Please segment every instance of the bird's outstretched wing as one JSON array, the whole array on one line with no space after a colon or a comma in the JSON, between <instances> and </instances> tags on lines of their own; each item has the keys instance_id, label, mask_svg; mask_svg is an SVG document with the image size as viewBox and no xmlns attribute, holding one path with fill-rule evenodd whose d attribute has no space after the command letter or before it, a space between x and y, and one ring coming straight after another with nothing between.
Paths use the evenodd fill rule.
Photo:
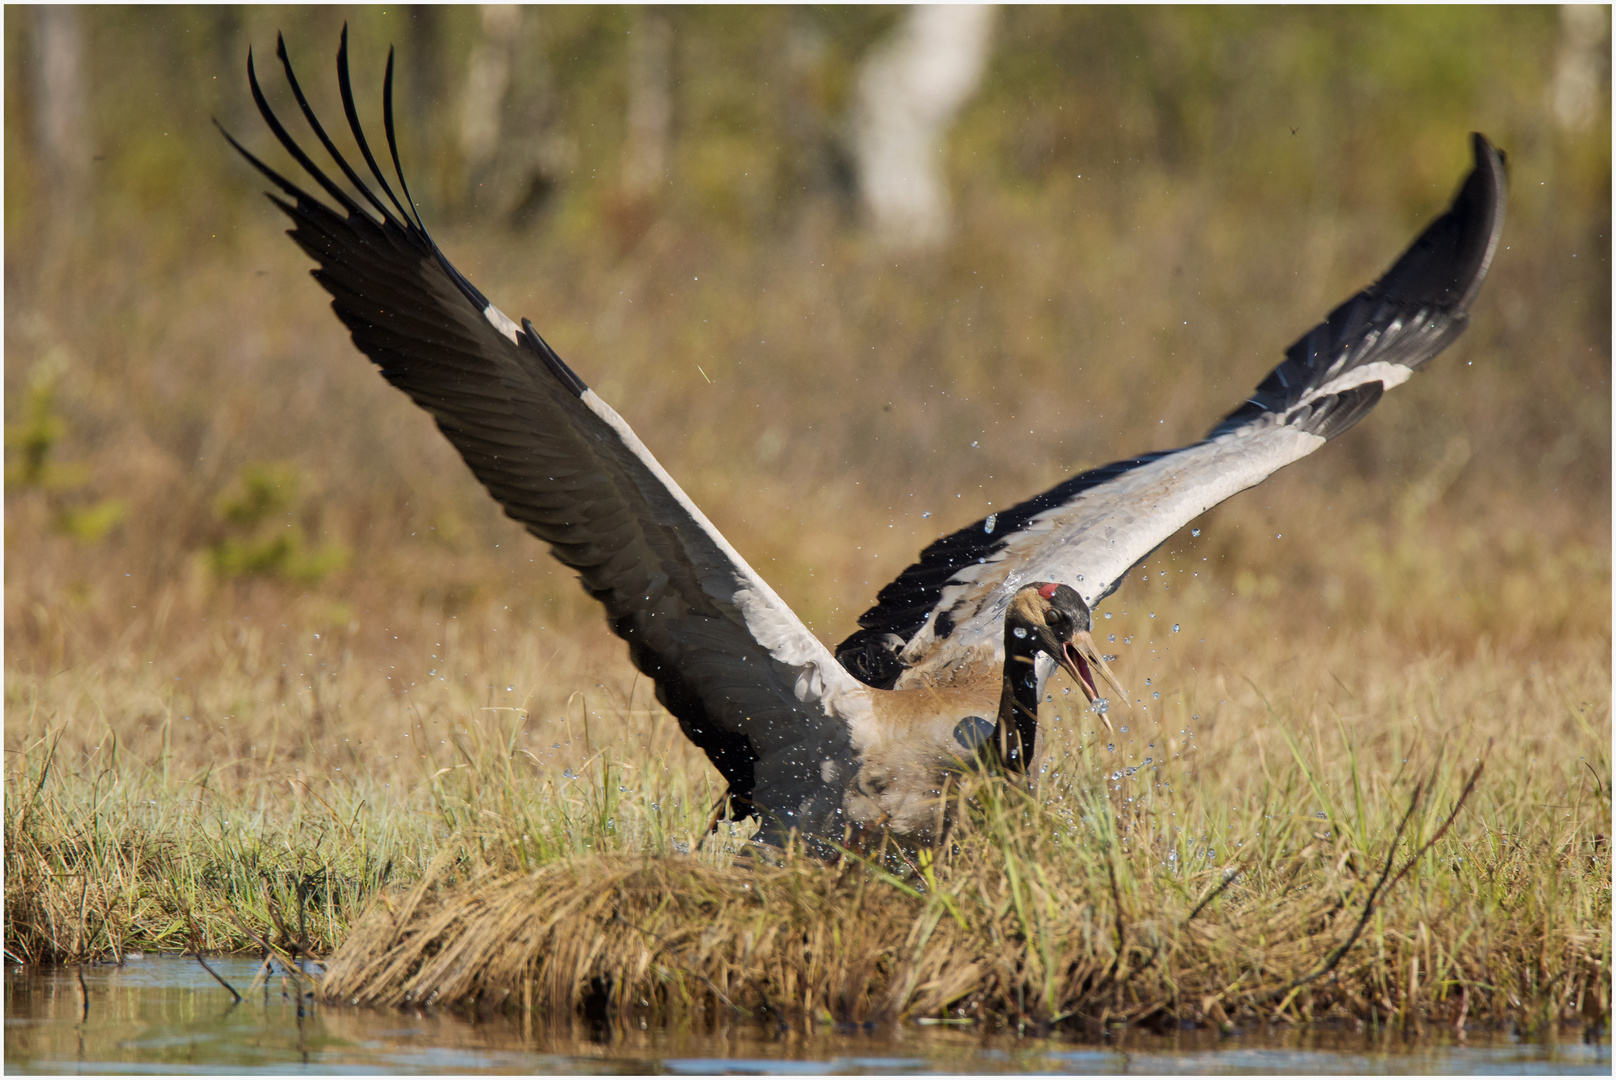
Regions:
<instances>
[{"instance_id":1,"label":"bird's outstretched wing","mask_svg":"<svg viewBox=\"0 0 1616 1080\"><path fill-rule=\"evenodd\" d=\"M633 663L655 682L658 697L728 781L737 810L760 810L778 837L805 815L821 818L840 794L826 785L826 760L844 767L851 758L848 727L832 707L837 698L863 690L702 514L627 426L549 347L526 319L519 327L485 299L450 263L422 226L400 169L393 122L391 51L384 86L384 125L400 194L390 187L361 130L348 77L346 27L337 57L339 87L353 139L386 201L361 179L321 127L296 81L282 41L276 48L293 95L314 134L353 189L352 194L324 173L288 133L264 99L249 54L248 73L254 101L276 138L341 211L301 190L225 134L235 148L282 192L269 198L293 220L290 236L319 264L312 275L333 297L333 309L386 379L427 411L507 514L545 542L605 607L612 629L628 643Z\"/></svg>"},{"instance_id":2,"label":"bird's outstretched wing","mask_svg":"<svg viewBox=\"0 0 1616 1080\"><path fill-rule=\"evenodd\" d=\"M1473 138L1475 164L1447 212L1431 224L1381 279L1346 302L1294 345L1251 397L1195 444L1117 462L1078 475L1042 494L931 543L916 562L880 591L877 604L858 619L862 628L838 646L837 657L860 679L878 688L949 679L950 670L1001 657L1004 608L1019 585L1032 580L1065 581L1093 605L1113 591L1131 568L1194 517L1322 446L1366 415L1386 390L1398 385L1458 337L1496 249L1504 218L1504 157L1479 133Z\"/></svg>"}]
</instances>

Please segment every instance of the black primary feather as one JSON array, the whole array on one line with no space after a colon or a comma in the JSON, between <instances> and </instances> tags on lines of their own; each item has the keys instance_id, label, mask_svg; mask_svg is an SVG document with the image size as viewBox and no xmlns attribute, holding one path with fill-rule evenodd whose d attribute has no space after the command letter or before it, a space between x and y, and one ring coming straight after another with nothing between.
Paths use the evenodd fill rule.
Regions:
<instances>
[{"instance_id":1,"label":"black primary feather","mask_svg":"<svg viewBox=\"0 0 1616 1080\"><path fill-rule=\"evenodd\" d=\"M427 411L507 514L548 543L559 560L578 571L586 589L604 604L613 630L628 643L634 665L654 680L657 695L690 739L708 755L729 786L732 813L769 816L752 801L762 754L752 736L762 738L773 763L775 789L796 783L796 772L817 779L820 755L800 748L821 732L796 700L782 701L781 683L770 674L768 653L754 641L736 641L732 617L709 605L690 555L711 557L690 523L624 501L624 483L644 485L643 463L618 441L601 441L599 420L578 399L588 388L526 319L513 341L487 321L488 300L447 260L422 223L400 166L391 94L394 64L391 50L384 82L384 128L400 194L395 194L362 132L352 94L345 27L336 63L344 112L361 155L388 202L384 202L343 157L308 105L281 40L276 45L292 94L319 142L358 194L357 200L324 172L298 144L268 105L249 52L248 77L254 103L278 142L343 212L335 211L251 153L221 127L227 142L284 195L269 198L292 219L291 238L318 263L312 275L331 294L334 311L385 377ZM727 686L731 676L721 665L739 655L754 668L747 686ZM747 729L749 715L769 727ZM563 388L565 397L554 396L542 384Z\"/></svg>"}]
</instances>

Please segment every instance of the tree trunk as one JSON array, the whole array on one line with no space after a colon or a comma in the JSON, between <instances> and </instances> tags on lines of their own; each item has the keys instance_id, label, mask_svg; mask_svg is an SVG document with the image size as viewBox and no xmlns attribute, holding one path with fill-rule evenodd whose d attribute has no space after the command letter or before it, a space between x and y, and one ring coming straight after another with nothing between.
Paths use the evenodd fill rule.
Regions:
<instances>
[{"instance_id":1,"label":"tree trunk","mask_svg":"<svg viewBox=\"0 0 1616 1080\"><path fill-rule=\"evenodd\" d=\"M950 205L941 167L941 140L951 122L978 87L988 54L995 8L978 5L911 7L891 37L876 47L862 65L853 120L853 144L861 201L868 219L882 240L894 248L915 250L935 248L945 241L950 229Z\"/></svg>"},{"instance_id":2,"label":"tree trunk","mask_svg":"<svg viewBox=\"0 0 1616 1080\"><path fill-rule=\"evenodd\" d=\"M460 111L459 134L467 209L471 215L498 218L520 228L547 205L571 159L570 146L557 132L555 94L547 64L534 39L537 14L531 9L507 5L485 5L482 10L481 37L472 52Z\"/></svg>"},{"instance_id":3,"label":"tree trunk","mask_svg":"<svg viewBox=\"0 0 1616 1080\"><path fill-rule=\"evenodd\" d=\"M673 112L671 83L672 29L664 14L654 9L642 8L630 39L627 132L624 155L623 187L630 196L654 198L666 182L667 160Z\"/></svg>"},{"instance_id":4,"label":"tree trunk","mask_svg":"<svg viewBox=\"0 0 1616 1080\"><path fill-rule=\"evenodd\" d=\"M1601 92L1609 71L1610 53L1607 43L1610 8L1606 6L1567 4L1560 8L1561 35L1550 92L1550 106L1557 124L1562 131L1575 132L1587 129L1597 115Z\"/></svg>"},{"instance_id":5,"label":"tree trunk","mask_svg":"<svg viewBox=\"0 0 1616 1080\"><path fill-rule=\"evenodd\" d=\"M80 9L66 5L47 5L35 9L35 62L33 66L33 102L40 185L49 219L59 222L82 212L88 185L91 155L87 128L83 30Z\"/></svg>"}]
</instances>

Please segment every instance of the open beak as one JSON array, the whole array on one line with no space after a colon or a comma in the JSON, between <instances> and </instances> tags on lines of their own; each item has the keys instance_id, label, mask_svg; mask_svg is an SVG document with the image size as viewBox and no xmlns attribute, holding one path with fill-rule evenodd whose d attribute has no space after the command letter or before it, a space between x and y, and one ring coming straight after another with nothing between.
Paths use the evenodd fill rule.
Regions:
<instances>
[{"instance_id":1,"label":"open beak","mask_svg":"<svg viewBox=\"0 0 1616 1080\"><path fill-rule=\"evenodd\" d=\"M1059 658L1060 666L1072 676L1091 703L1101 698L1095 678L1096 674L1114 690L1118 698L1126 705L1129 701L1127 693L1107 664L1095 645L1089 632L1081 631L1073 635L1071 640L1063 644ZM1109 728L1109 721L1102 713L1102 718Z\"/></svg>"}]
</instances>

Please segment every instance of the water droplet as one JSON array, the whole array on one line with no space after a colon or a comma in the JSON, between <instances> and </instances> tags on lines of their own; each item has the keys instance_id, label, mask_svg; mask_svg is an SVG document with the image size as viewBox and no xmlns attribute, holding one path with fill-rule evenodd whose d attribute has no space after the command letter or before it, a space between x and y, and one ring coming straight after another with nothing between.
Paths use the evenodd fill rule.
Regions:
<instances>
[{"instance_id":1,"label":"water droplet","mask_svg":"<svg viewBox=\"0 0 1616 1080\"><path fill-rule=\"evenodd\" d=\"M1152 679L1148 676L1145 681L1145 685L1149 686L1152 685Z\"/></svg>"},{"instance_id":2,"label":"water droplet","mask_svg":"<svg viewBox=\"0 0 1616 1080\"><path fill-rule=\"evenodd\" d=\"M1327 819L1327 814L1322 811L1316 811L1314 816L1318 819Z\"/></svg>"},{"instance_id":3,"label":"water droplet","mask_svg":"<svg viewBox=\"0 0 1616 1080\"><path fill-rule=\"evenodd\" d=\"M931 511L927 511L922 514L923 519L929 519L931 515Z\"/></svg>"},{"instance_id":4,"label":"water droplet","mask_svg":"<svg viewBox=\"0 0 1616 1080\"><path fill-rule=\"evenodd\" d=\"M1198 528L1196 528L1191 530L1192 537L1199 537L1201 530Z\"/></svg>"},{"instance_id":5,"label":"water droplet","mask_svg":"<svg viewBox=\"0 0 1616 1080\"><path fill-rule=\"evenodd\" d=\"M973 440L971 444L971 448L976 448L979 446L979 442Z\"/></svg>"},{"instance_id":6,"label":"water droplet","mask_svg":"<svg viewBox=\"0 0 1616 1080\"><path fill-rule=\"evenodd\" d=\"M1180 624L1174 623L1171 629L1174 634L1180 632Z\"/></svg>"},{"instance_id":7,"label":"water droplet","mask_svg":"<svg viewBox=\"0 0 1616 1080\"><path fill-rule=\"evenodd\" d=\"M567 767L563 774L564 778L570 779L575 778L574 771Z\"/></svg>"},{"instance_id":8,"label":"water droplet","mask_svg":"<svg viewBox=\"0 0 1616 1080\"><path fill-rule=\"evenodd\" d=\"M1157 616L1155 612L1149 612L1149 617L1153 619Z\"/></svg>"},{"instance_id":9,"label":"water droplet","mask_svg":"<svg viewBox=\"0 0 1616 1080\"><path fill-rule=\"evenodd\" d=\"M992 534L996 526L997 513L988 514L984 522L984 530L985 534Z\"/></svg>"},{"instance_id":10,"label":"water droplet","mask_svg":"<svg viewBox=\"0 0 1616 1080\"><path fill-rule=\"evenodd\" d=\"M1025 639L1027 636L1027 630L1023 627L1017 626L1012 629L1012 632L1015 637L1019 639Z\"/></svg>"},{"instance_id":11,"label":"water droplet","mask_svg":"<svg viewBox=\"0 0 1616 1080\"><path fill-rule=\"evenodd\" d=\"M1108 743L1106 747L1108 752L1114 752L1115 748L1114 743Z\"/></svg>"},{"instance_id":12,"label":"water droplet","mask_svg":"<svg viewBox=\"0 0 1616 1080\"><path fill-rule=\"evenodd\" d=\"M1125 725L1120 728L1121 732L1125 734L1129 731L1129 727Z\"/></svg>"},{"instance_id":13,"label":"water droplet","mask_svg":"<svg viewBox=\"0 0 1616 1080\"><path fill-rule=\"evenodd\" d=\"M1106 663L1116 662L1117 658L1117 654L1104 654L1102 658Z\"/></svg>"},{"instance_id":14,"label":"water droplet","mask_svg":"<svg viewBox=\"0 0 1616 1080\"><path fill-rule=\"evenodd\" d=\"M1098 698L1093 701L1091 705L1091 711L1102 716L1106 714L1109 710L1109 700L1105 698Z\"/></svg>"},{"instance_id":15,"label":"water droplet","mask_svg":"<svg viewBox=\"0 0 1616 1080\"><path fill-rule=\"evenodd\" d=\"M1116 638L1114 633L1108 635L1108 643L1114 643Z\"/></svg>"},{"instance_id":16,"label":"water droplet","mask_svg":"<svg viewBox=\"0 0 1616 1080\"><path fill-rule=\"evenodd\" d=\"M1153 693L1153 699L1159 699L1160 695L1159 691Z\"/></svg>"},{"instance_id":17,"label":"water droplet","mask_svg":"<svg viewBox=\"0 0 1616 1080\"><path fill-rule=\"evenodd\" d=\"M1123 770L1123 775L1127 776L1131 776L1136 772L1138 767L1137 766L1133 767L1130 767Z\"/></svg>"},{"instance_id":18,"label":"water droplet","mask_svg":"<svg viewBox=\"0 0 1616 1080\"><path fill-rule=\"evenodd\" d=\"M1108 620L1112 618L1112 613L1106 612L1104 617Z\"/></svg>"},{"instance_id":19,"label":"water droplet","mask_svg":"<svg viewBox=\"0 0 1616 1080\"><path fill-rule=\"evenodd\" d=\"M1144 760L1144 765L1149 765L1153 763L1153 757L1147 756Z\"/></svg>"},{"instance_id":20,"label":"water droplet","mask_svg":"<svg viewBox=\"0 0 1616 1080\"><path fill-rule=\"evenodd\" d=\"M508 685L506 688L506 692L514 692L514 686Z\"/></svg>"}]
</instances>

